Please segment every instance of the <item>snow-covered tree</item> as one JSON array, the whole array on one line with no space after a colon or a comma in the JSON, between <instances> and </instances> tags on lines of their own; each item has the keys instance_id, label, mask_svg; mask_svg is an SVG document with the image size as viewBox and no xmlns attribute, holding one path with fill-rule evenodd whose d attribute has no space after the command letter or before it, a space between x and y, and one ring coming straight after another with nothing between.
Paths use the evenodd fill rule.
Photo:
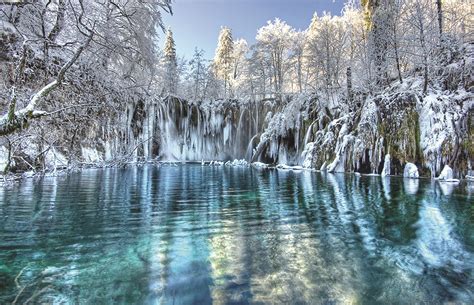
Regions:
<instances>
[{"instance_id":1,"label":"snow-covered tree","mask_svg":"<svg viewBox=\"0 0 474 305\"><path fill-rule=\"evenodd\" d=\"M142 1L134 0L125 2L81 0L66 2L61 0L28 2L14 10L2 10L2 27L8 26L14 29L15 40L10 46L17 60L12 70L16 71L9 82L8 89L10 93L9 111L0 120L0 134L9 134L27 126L30 120L37 117L48 115L48 111L38 110L38 108L50 108L54 103L45 103L47 97L64 85L66 78L71 81L80 79L99 84L103 80L102 85L111 79L127 82L129 86L140 87L147 87L155 66L157 29L162 27L161 11L171 12L170 0L148 0ZM27 80L34 91L22 86ZM75 73L74 77L67 77L70 73Z\"/></svg>"},{"instance_id":2,"label":"snow-covered tree","mask_svg":"<svg viewBox=\"0 0 474 305\"><path fill-rule=\"evenodd\" d=\"M291 91L297 91L301 93L303 92L305 79L304 78L304 62L306 39L306 32L297 31L299 32L295 32L292 38L290 59L292 62L293 69L292 70L292 77L293 83L296 83L296 90Z\"/></svg>"},{"instance_id":3,"label":"snow-covered tree","mask_svg":"<svg viewBox=\"0 0 474 305\"><path fill-rule=\"evenodd\" d=\"M280 19L277 18L273 21L268 21L266 26L263 27L258 30L256 38L257 42L257 47L262 56L270 65L271 76L271 80L274 90L274 94L278 95L283 94L285 73L289 67L289 52L291 45L294 29Z\"/></svg>"},{"instance_id":4,"label":"snow-covered tree","mask_svg":"<svg viewBox=\"0 0 474 305\"><path fill-rule=\"evenodd\" d=\"M438 45L439 39L439 31L437 21L437 14L436 3L429 0L413 0L406 2L403 15L404 21L411 29L410 33L405 37L407 46L407 50L412 56L412 61L415 69L422 71L424 81L423 86L423 92L426 93L428 88L430 71L432 64L431 55L433 52L435 46Z\"/></svg>"},{"instance_id":5,"label":"snow-covered tree","mask_svg":"<svg viewBox=\"0 0 474 305\"><path fill-rule=\"evenodd\" d=\"M231 30L224 26L221 30L219 35L217 48L215 54L213 65L214 70L216 78L223 81L224 89L224 96L225 98L232 89L230 86L230 81L233 77L232 75L233 71L232 67L233 61L233 52L234 44Z\"/></svg>"},{"instance_id":6,"label":"snow-covered tree","mask_svg":"<svg viewBox=\"0 0 474 305\"><path fill-rule=\"evenodd\" d=\"M175 43L171 29L168 29L167 31L165 43L163 51L163 63L165 75L164 74L165 92L172 94L177 94L177 85L178 81L177 66L178 68L177 60Z\"/></svg>"},{"instance_id":7,"label":"snow-covered tree","mask_svg":"<svg viewBox=\"0 0 474 305\"><path fill-rule=\"evenodd\" d=\"M242 39L239 39L234 41L233 53L232 58L232 77L231 82L234 94L239 96L247 94L248 73L248 66L247 53L249 52L249 48L246 40Z\"/></svg>"},{"instance_id":8,"label":"snow-covered tree","mask_svg":"<svg viewBox=\"0 0 474 305\"><path fill-rule=\"evenodd\" d=\"M336 88L340 87L340 80L345 71L343 64L345 54L347 38L343 20L339 17L334 17L325 13L322 17L314 16L308 31L308 35L306 47L308 59L308 63L311 67L312 75L312 79L317 82L323 80L322 84L316 84L316 86L325 88L328 92Z\"/></svg>"},{"instance_id":9,"label":"snow-covered tree","mask_svg":"<svg viewBox=\"0 0 474 305\"><path fill-rule=\"evenodd\" d=\"M189 62L189 70L188 81L190 81L190 91L188 94L192 100L201 100L205 98L206 94L205 90L206 88L206 79L208 67L207 62L204 57L204 50L196 48L194 52L193 57Z\"/></svg>"},{"instance_id":10,"label":"snow-covered tree","mask_svg":"<svg viewBox=\"0 0 474 305\"><path fill-rule=\"evenodd\" d=\"M390 39L392 24L394 22L392 6L395 0L361 0L365 15L366 28L369 30L369 37L372 55L372 59L374 63L375 73L375 84L380 87L387 84L388 78L388 68L387 53Z\"/></svg>"}]
</instances>

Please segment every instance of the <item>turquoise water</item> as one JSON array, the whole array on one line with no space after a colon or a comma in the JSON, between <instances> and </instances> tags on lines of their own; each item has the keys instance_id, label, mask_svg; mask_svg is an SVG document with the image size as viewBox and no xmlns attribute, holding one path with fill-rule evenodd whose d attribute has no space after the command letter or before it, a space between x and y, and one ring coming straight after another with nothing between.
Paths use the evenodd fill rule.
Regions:
<instances>
[{"instance_id":1,"label":"turquoise water","mask_svg":"<svg viewBox=\"0 0 474 305\"><path fill-rule=\"evenodd\" d=\"M352 175L189 165L166 165L123 169L88 170L62 177L23 181L18 185L0 187L0 303L119 304L444 304L472 304L474 299L474 188L465 184L453 187L428 180L405 180L400 178L358 177Z\"/></svg>"}]
</instances>

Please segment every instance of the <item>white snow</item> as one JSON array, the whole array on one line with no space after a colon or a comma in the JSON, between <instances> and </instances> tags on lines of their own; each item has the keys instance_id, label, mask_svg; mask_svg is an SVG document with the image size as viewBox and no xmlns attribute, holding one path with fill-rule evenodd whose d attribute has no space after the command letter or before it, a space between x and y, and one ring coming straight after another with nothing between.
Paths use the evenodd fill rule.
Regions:
<instances>
[{"instance_id":1,"label":"white snow","mask_svg":"<svg viewBox=\"0 0 474 305\"><path fill-rule=\"evenodd\" d=\"M453 178L453 172L452 168L448 165L445 165L441 173L436 179L441 180L446 180L446 181L454 179Z\"/></svg>"},{"instance_id":2,"label":"white snow","mask_svg":"<svg viewBox=\"0 0 474 305\"><path fill-rule=\"evenodd\" d=\"M275 167L280 170L298 171L302 171L303 169L303 167L301 166L291 166L284 164L279 164Z\"/></svg>"},{"instance_id":3,"label":"white snow","mask_svg":"<svg viewBox=\"0 0 474 305\"><path fill-rule=\"evenodd\" d=\"M68 161L66 157L58 151L55 147L51 147L45 154L45 164L47 168L51 170L55 170L58 168L63 168L67 166L68 165Z\"/></svg>"},{"instance_id":4,"label":"white snow","mask_svg":"<svg viewBox=\"0 0 474 305\"><path fill-rule=\"evenodd\" d=\"M391 158L390 154L386 154L384 162L384 166L381 175L382 177L389 176L391 172L390 173L391 162Z\"/></svg>"},{"instance_id":5,"label":"white snow","mask_svg":"<svg viewBox=\"0 0 474 305\"><path fill-rule=\"evenodd\" d=\"M260 162L254 162L251 164L253 167L260 168L268 168L269 166L270 165Z\"/></svg>"},{"instance_id":6,"label":"white snow","mask_svg":"<svg viewBox=\"0 0 474 305\"><path fill-rule=\"evenodd\" d=\"M0 146L0 172L4 172L8 163L8 149L4 146Z\"/></svg>"},{"instance_id":7,"label":"white snow","mask_svg":"<svg viewBox=\"0 0 474 305\"><path fill-rule=\"evenodd\" d=\"M459 128L464 117L468 115L471 110L474 106L474 100L466 98L467 93L462 90L458 90L460 91L450 95L446 95L446 92L433 92L419 101L418 109L419 113L420 135L420 144L424 155L425 165L431 169L431 173L433 177L438 173L442 165L446 163L452 152L444 153L448 147L455 147L459 137ZM467 99L462 104L462 108L457 101Z\"/></svg>"},{"instance_id":8,"label":"white snow","mask_svg":"<svg viewBox=\"0 0 474 305\"><path fill-rule=\"evenodd\" d=\"M224 162L222 161L211 161L209 164L209 166L224 166Z\"/></svg>"},{"instance_id":9,"label":"white snow","mask_svg":"<svg viewBox=\"0 0 474 305\"><path fill-rule=\"evenodd\" d=\"M101 153L99 153L96 149L87 147L82 147L81 149L82 153L82 157L85 163L99 163L103 162L103 159Z\"/></svg>"},{"instance_id":10,"label":"white snow","mask_svg":"<svg viewBox=\"0 0 474 305\"><path fill-rule=\"evenodd\" d=\"M453 178L453 171L451 167L447 165L445 165L441 173L436 179L440 182L445 183L449 183L456 184L460 183L460 180L458 179Z\"/></svg>"},{"instance_id":11,"label":"white snow","mask_svg":"<svg viewBox=\"0 0 474 305\"><path fill-rule=\"evenodd\" d=\"M419 178L419 174L418 169L415 164L411 163L408 163L405 165L403 177L406 178Z\"/></svg>"},{"instance_id":12,"label":"white snow","mask_svg":"<svg viewBox=\"0 0 474 305\"><path fill-rule=\"evenodd\" d=\"M233 161L228 161L224 164L227 166L241 167L245 167L249 165L249 164L245 159L241 159L241 160L236 159Z\"/></svg>"}]
</instances>

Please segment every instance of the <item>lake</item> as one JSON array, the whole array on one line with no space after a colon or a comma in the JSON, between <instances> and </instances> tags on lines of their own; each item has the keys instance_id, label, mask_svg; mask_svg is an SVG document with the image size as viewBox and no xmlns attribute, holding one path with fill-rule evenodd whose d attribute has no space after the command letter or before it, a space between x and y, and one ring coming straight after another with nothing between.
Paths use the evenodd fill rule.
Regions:
<instances>
[{"instance_id":1,"label":"lake","mask_svg":"<svg viewBox=\"0 0 474 305\"><path fill-rule=\"evenodd\" d=\"M474 185L463 183L457 186L421 179L388 178L242 167L206 166L186 164L86 170L65 176L26 180L14 185L0 187L0 304L46 303L59 304L445 304L474 304Z\"/></svg>"}]
</instances>

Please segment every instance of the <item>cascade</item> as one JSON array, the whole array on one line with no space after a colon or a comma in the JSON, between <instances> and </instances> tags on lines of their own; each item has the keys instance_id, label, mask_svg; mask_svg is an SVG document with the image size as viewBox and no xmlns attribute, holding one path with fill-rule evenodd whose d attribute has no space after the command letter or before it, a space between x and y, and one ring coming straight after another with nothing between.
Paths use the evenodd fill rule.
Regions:
<instances>
[{"instance_id":1,"label":"cascade","mask_svg":"<svg viewBox=\"0 0 474 305\"><path fill-rule=\"evenodd\" d=\"M141 149L137 151L137 158L142 157L146 160L158 159L162 161L200 161L245 159L250 160L253 149L258 139L257 135L263 131L264 121L259 119L264 117L259 112L266 113L270 111L272 106L261 103L240 103L230 100L221 100L197 102L190 102L174 97L169 97L163 100L146 106L142 117L138 120L131 115L134 109L128 109L126 119L130 130L140 130L138 135L130 131L127 138L128 146L141 145Z\"/></svg>"}]
</instances>

